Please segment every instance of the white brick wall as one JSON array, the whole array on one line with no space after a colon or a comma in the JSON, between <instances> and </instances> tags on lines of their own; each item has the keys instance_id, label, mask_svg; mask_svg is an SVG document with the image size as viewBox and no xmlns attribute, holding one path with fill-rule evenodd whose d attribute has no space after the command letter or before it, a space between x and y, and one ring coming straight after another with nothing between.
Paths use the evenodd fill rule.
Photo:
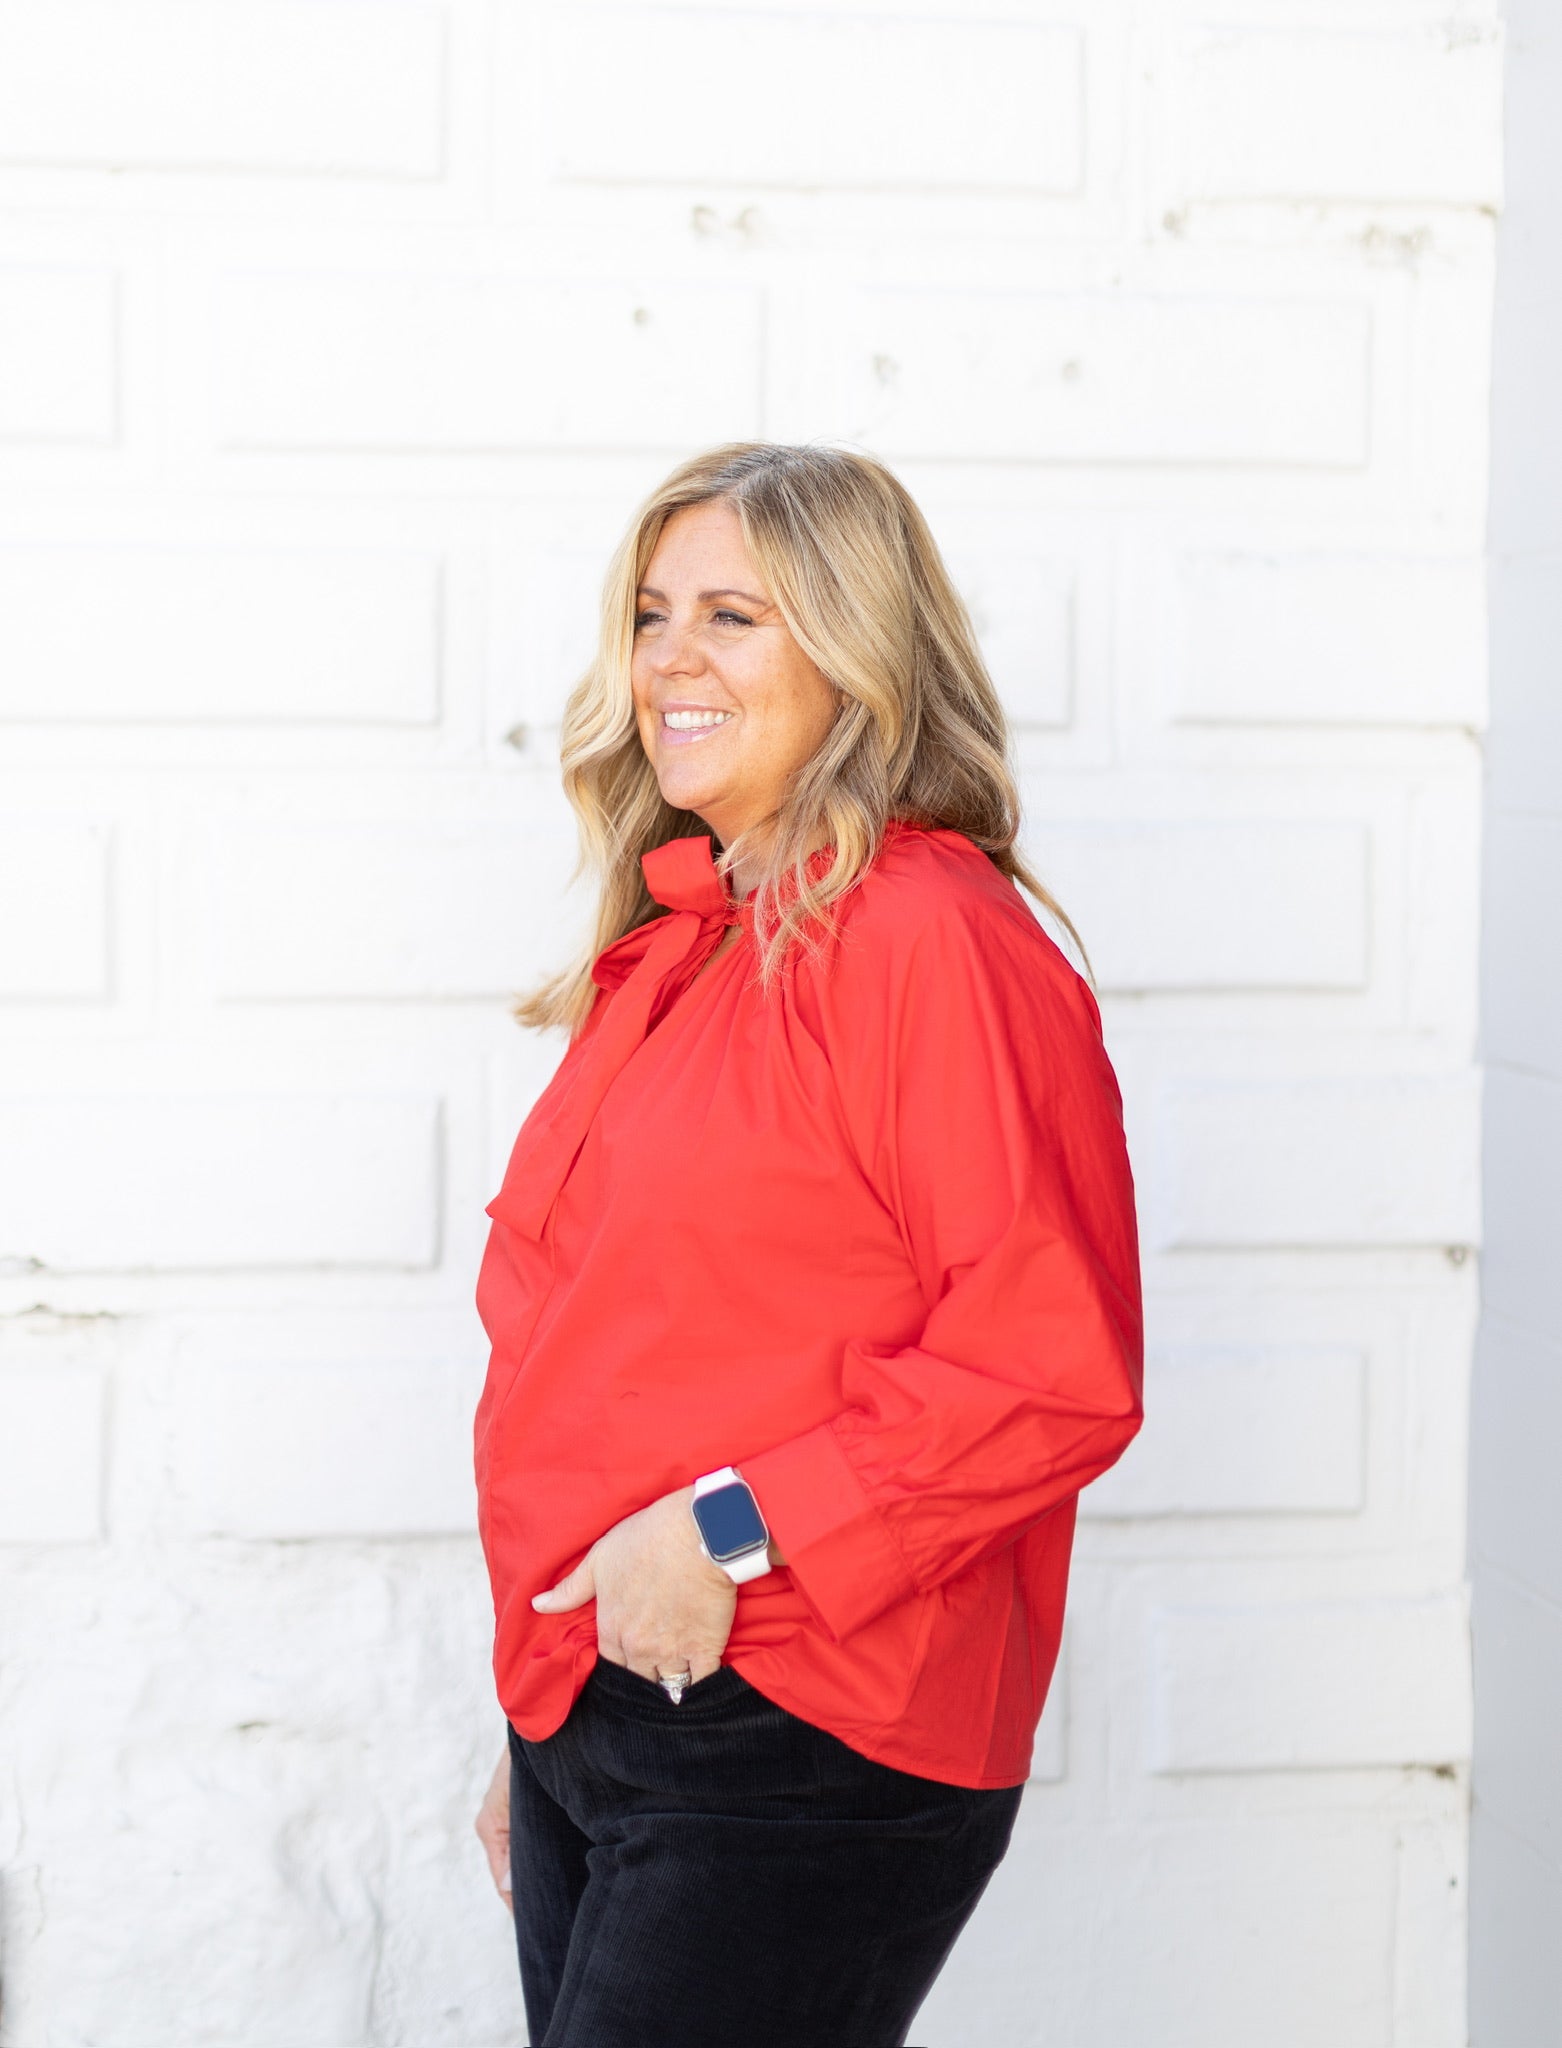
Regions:
<instances>
[{"instance_id":1,"label":"white brick wall","mask_svg":"<svg viewBox=\"0 0 1562 2048\"><path fill-rule=\"evenodd\" d=\"M1167 1089L1158 1122L1156 1161L1164 1167L1160 1185L1141 1190L1149 1243L1171 1247L1464 1245L1477 1235L1476 1096L1472 1077L1409 1078L1380 1075L1367 1079L1288 1079L1282 1082L1175 1084Z\"/></svg>"},{"instance_id":2,"label":"white brick wall","mask_svg":"<svg viewBox=\"0 0 1562 2048\"><path fill-rule=\"evenodd\" d=\"M1449 1687L1446 1675L1462 1661L1466 1622L1461 1601L1441 1600L1317 1603L1268 1602L1264 1606L1157 1610L1148 1649L1153 1700L1147 1746L1152 1768L1162 1773L1450 1764L1469 1755L1470 1719L1467 1691Z\"/></svg>"},{"instance_id":3,"label":"white brick wall","mask_svg":"<svg viewBox=\"0 0 1562 2048\"><path fill-rule=\"evenodd\" d=\"M1356 1513L1364 1504L1368 1376L1365 1355L1346 1346L1211 1346L1201 1349L1156 1348L1152 1358L1156 1390L1156 1424L1131 1460L1121 1461L1084 1496L1081 1513L1088 1519L1295 1513ZM1209 1417L1221 1417L1219 1433L1209 1431Z\"/></svg>"},{"instance_id":4,"label":"white brick wall","mask_svg":"<svg viewBox=\"0 0 1562 2048\"><path fill-rule=\"evenodd\" d=\"M0 266L0 443L110 442L116 434L117 300L115 274L103 269L62 265Z\"/></svg>"},{"instance_id":5,"label":"white brick wall","mask_svg":"<svg viewBox=\"0 0 1562 2048\"><path fill-rule=\"evenodd\" d=\"M231 549L73 546L0 548L0 719L36 721L431 723L439 713L439 562L424 555L344 548L268 552Z\"/></svg>"},{"instance_id":6,"label":"white brick wall","mask_svg":"<svg viewBox=\"0 0 1562 2048\"><path fill-rule=\"evenodd\" d=\"M7 937L0 959L0 987L6 998L101 999L107 992L110 978L111 848L107 829L86 819L15 818L0 823L0 929Z\"/></svg>"},{"instance_id":7,"label":"white brick wall","mask_svg":"<svg viewBox=\"0 0 1562 2048\"><path fill-rule=\"evenodd\" d=\"M390 276L338 269L310 274L236 273L212 280L217 346L216 439L225 448L416 451L671 449L692 440L758 431L761 389L761 306L756 292L742 285L585 278L439 268Z\"/></svg>"},{"instance_id":8,"label":"white brick wall","mask_svg":"<svg viewBox=\"0 0 1562 2048\"><path fill-rule=\"evenodd\" d=\"M1368 416L1368 320L1360 306L1317 303L1285 294L1259 301L1241 294L1032 293L948 287L938 290L884 288L861 294L849 308L853 370L849 414L894 458L1049 462L1246 464L1355 468L1365 459Z\"/></svg>"},{"instance_id":9,"label":"white brick wall","mask_svg":"<svg viewBox=\"0 0 1562 2048\"><path fill-rule=\"evenodd\" d=\"M102 1534L100 1491L103 1429L103 1384L101 1375L87 1366L60 1364L48 1367L20 1365L0 1372L0 1541L31 1543L90 1542Z\"/></svg>"},{"instance_id":10,"label":"white brick wall","mask_svg":"<svg viewBox=\"0 0 1562 2048\"><path fill-rule=\"evenodd\" d=\"M438 1260L440 1163L438 1102L433 1098L337 1092L186 1091L173 1085L143 1082L135 1094L62 1095L48 1089L0 1103L0 1141L9 1169L0 1207L0 1259L44 1273L227 1271L255 1273L287 1268L430 1267Z\"/></svg>"},{"instance_id":11,"label":"white brick wall","mask_svg":"<svg viewBox=\"0 0 1562 2048\"><path fill-rule=\"evenodd\" d=\"M435 6L335 0L327 7L282 0L208 8L193 0L127 7L100 0L52 0L47 9L13 3L0 12L0 161L16 164L344 173L427 179L439 173L443 122L441 79L442 10Z\"/></svg>"},{"instance_id":12,"label":"white brick wall","mask_svg":"<svg viewBox=\"0 0 1562 2048\"><path fill-rule=\"evenodd\" d=\"M1471 18L1461 23L1437 19L1389 30L1367 20L1359 27L1323 29L1290 24L1183 28L1173 39L1165 103L1174 137L1170 153L1186 197L1213 200L1355 200L1373 204L1398 201L1474 205L1498 199L1501 179L1500 48L1494 26Z\"/></svg>"},{"instance_id":13,"label":"white brick wall","mask_svg":"<svg viewBox=\"0 0 1562 2048\"><path fill-rule=\"evenodd\" d=\"M1405 559L1381 555L1260 556L1233 554L1222 557L1183 556L1178 564L1183 587L1166 598L1185 628L1175 672L1175 716L1204 723L1425 725L1430 713L1445 724L1479 723L1484 654L1481 564L1466 557Z\"/></svg>"},{"instance_id":14,"label":"white brick wall","mask_svg":"<svg viewBox=\"0 0 1562 2048\"><path fill-rule=\"evenodd\" d=\"M1075 192L1082 154L1080 83L1083 38L1078 28L1014 20L926 20L831 6L773 11L652 6L573 8L555 5L542 10L544 75L553 83L547 147L553 176L582 182L851 190ZM741 80L743 118L669 121L667 99L647 84L673 80L690 105L721 107Z\"/></svg>"},{"instance_id":15,"label":"white brick wall","mask_svg":"<svg viewBox=\"0 0 1562 2048\"><path fill-rule=\"evenodd\" d=\"M588 647L604 557L635 497L686 451L733 436L854 438L896 459L947 548L1013 717L1033 855L1091 945L1141 1193L1150 1348L1146 1431L1084 1502L1067 1643L1013 1852L917 2028L927 2047L1460 2048L1468 1708L1464 1583L1464 1403L1477 1289L1475 976L1484 620L1487 335L1501 136L1495 3L1112 0L1041 14L1025 0L542 5L513 0L233 0L233 5L0 3L0 1205L0 1706L17 1806L0 1817L3 2048L161 2048L172 2036L237 2048L499 2048L522 2031L512 1958L468 1826L499 1746L467 1458L483 1349L470 1298L489 1199L519 1121L560 1052L509 1025L507 995L571 944L586 914L553 765L561 705ZM1514 1083L1491 1106L1518 1146L1550 1110Z\"/></svg>"}]
</instances>

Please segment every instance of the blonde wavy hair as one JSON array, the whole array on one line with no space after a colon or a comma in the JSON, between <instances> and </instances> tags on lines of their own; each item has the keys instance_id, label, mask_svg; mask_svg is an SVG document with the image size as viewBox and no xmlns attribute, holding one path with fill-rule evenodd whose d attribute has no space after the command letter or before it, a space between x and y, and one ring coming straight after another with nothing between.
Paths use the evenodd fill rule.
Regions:
<instances>
[{"instance_id":1,"label":"blonde wavy hair","mask_svg":"<svg viewBox=\"0 0 1562 2048\"><path fill-rule=\"evenodd\" d=\"M792 945L814 950L833 927L831 907L869 867L890 818L960 831L1059 920L1076 942L1093 986L1088 953L1066 913L1015 851L1021 812L1006 722L968 614L917 504L887 466L861 453L814 445L731 443L682 462L636 511L605 572L596 655L567 698L561 741L562 785L579 821L580 853L571 879L590 871L600 878L595 929L586 953L519 999L513 1014L528 1027L566 1026L576 1035L596 999L590 968L602 948L663 911L646 888L639 856L670 839L710 831L697 815L667 805L639 737L630 684L638 592L666 521L681 510L719 499L733 506L751 559L798 645L840 694L836 719L820 747L789 779L777 811L720 849L715 863L724 880L741 857L760 874L753 913L761 984L768 991ZM836 858L821 878L807 873L807 849L833 843Z\"/></svg>"}]
</instances>

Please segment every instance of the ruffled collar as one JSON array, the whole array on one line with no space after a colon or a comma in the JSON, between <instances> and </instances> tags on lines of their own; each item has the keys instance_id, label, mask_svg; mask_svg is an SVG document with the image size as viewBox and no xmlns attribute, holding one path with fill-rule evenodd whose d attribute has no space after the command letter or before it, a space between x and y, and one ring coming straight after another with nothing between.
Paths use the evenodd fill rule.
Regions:
<instances>
[{"instance_id":1,"label":"ruffled collar","mask_svg":"<svg viewBox=\"0 0 1562 2048\"><path fill-rule=\"evenodd\" d=\"M559 1193L609 1088L650 1032L693 981L733 923L752 929L757 889L738 901L730 897L715 865L712 835L698 833L665 842L640 856L647 888L667 914L651 917L604 948L592 965L592 981L614 996L605 1006L600 1003L521 1129L500 1193L487 1207L491 1218L540 1241ZM814 881L832 865L836 849L830 844L809 854L804 870ZM783 902L790 899L796 887L789 869L778 887ZM886 829L886 841L904 828L897 819Z\"/></svg>"}]
</instances>

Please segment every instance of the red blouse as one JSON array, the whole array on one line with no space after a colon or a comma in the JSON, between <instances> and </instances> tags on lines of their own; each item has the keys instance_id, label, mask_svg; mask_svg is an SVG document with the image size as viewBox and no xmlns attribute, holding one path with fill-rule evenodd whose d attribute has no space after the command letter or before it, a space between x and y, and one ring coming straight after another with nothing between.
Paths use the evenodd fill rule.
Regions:
<instances>
[{"instance_id":1,"label":"red blouse","mask_svg":"<svg viewBox=\"0 0 1562 2048\"><path fill-rule=\"evenodd\" d=\"M760 1692L874 1760L941 1781L986 1788L1022 1783L1058 1649L1078 1492L1118 1457L1141 1422L1142 1310L1134 1197L1117 1088L1092 994L1009 881L963 833L895 822L861 881L835 905L841 936L816 960L796 948L768 999L751 982L754 902L726 896L707 835L671 840L641 859L661 914L604 949L591 970L602 993L521 1131L498 1196L477 1292L493 1355L474 1425L479 1523L496 1604L495 1674L501 1706L521 1735L541 1740L561 1725L596 1659L595 1606L544 1616L530 1607L619 1518L729 1462L741 1467L788 1563L740 1588L726 1659ZM700 974L731 923L744 935Z\"/></svg>"}]
</instances>

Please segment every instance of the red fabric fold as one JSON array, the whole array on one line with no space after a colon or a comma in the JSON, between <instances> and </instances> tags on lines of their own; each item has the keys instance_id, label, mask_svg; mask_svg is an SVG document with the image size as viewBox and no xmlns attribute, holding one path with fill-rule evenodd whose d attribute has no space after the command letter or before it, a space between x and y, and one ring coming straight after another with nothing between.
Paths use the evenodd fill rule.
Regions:
<instances>
[{"instance_id":1,"label":"red fabric fold","mask_svg":"<svg viewBox=\"0 0 1562 2048\"><path fill-rule=\"evenodd\" d=\"M711 834L675 838L642 854L640 863L650 895L669 912L632 929L603 950L592 965L592 980L612 998L599 998L593 1016L524 1125L511 1158L503 1189L486 1208L491 1219L540 1242L554 1205L609 1088L647 1036L708 962L730 924L752 927L753 894L735 903L716 869ZM834 857L829 846L809 856L808 873L815 880Z\"/></svg>"},{"instance_id":2,"label":"red fabric fold","mask_svg":"<svg viewBox=\"0 0 1562 2048\"><path fill-rule=\"evenodd\" d=\"M725 928L743 914L727 895L716 868L709 834L675 839L640 856L649 893L669 911L631 930L601 952L592 966L592 981L613 995L602 1016L572 1050L521 1131L501 1191L487 1207L488 1216L527 1236L540 1241L554 1204L606 1092L655 1023L713 954Z\"/></svg>"}]
</instances>

